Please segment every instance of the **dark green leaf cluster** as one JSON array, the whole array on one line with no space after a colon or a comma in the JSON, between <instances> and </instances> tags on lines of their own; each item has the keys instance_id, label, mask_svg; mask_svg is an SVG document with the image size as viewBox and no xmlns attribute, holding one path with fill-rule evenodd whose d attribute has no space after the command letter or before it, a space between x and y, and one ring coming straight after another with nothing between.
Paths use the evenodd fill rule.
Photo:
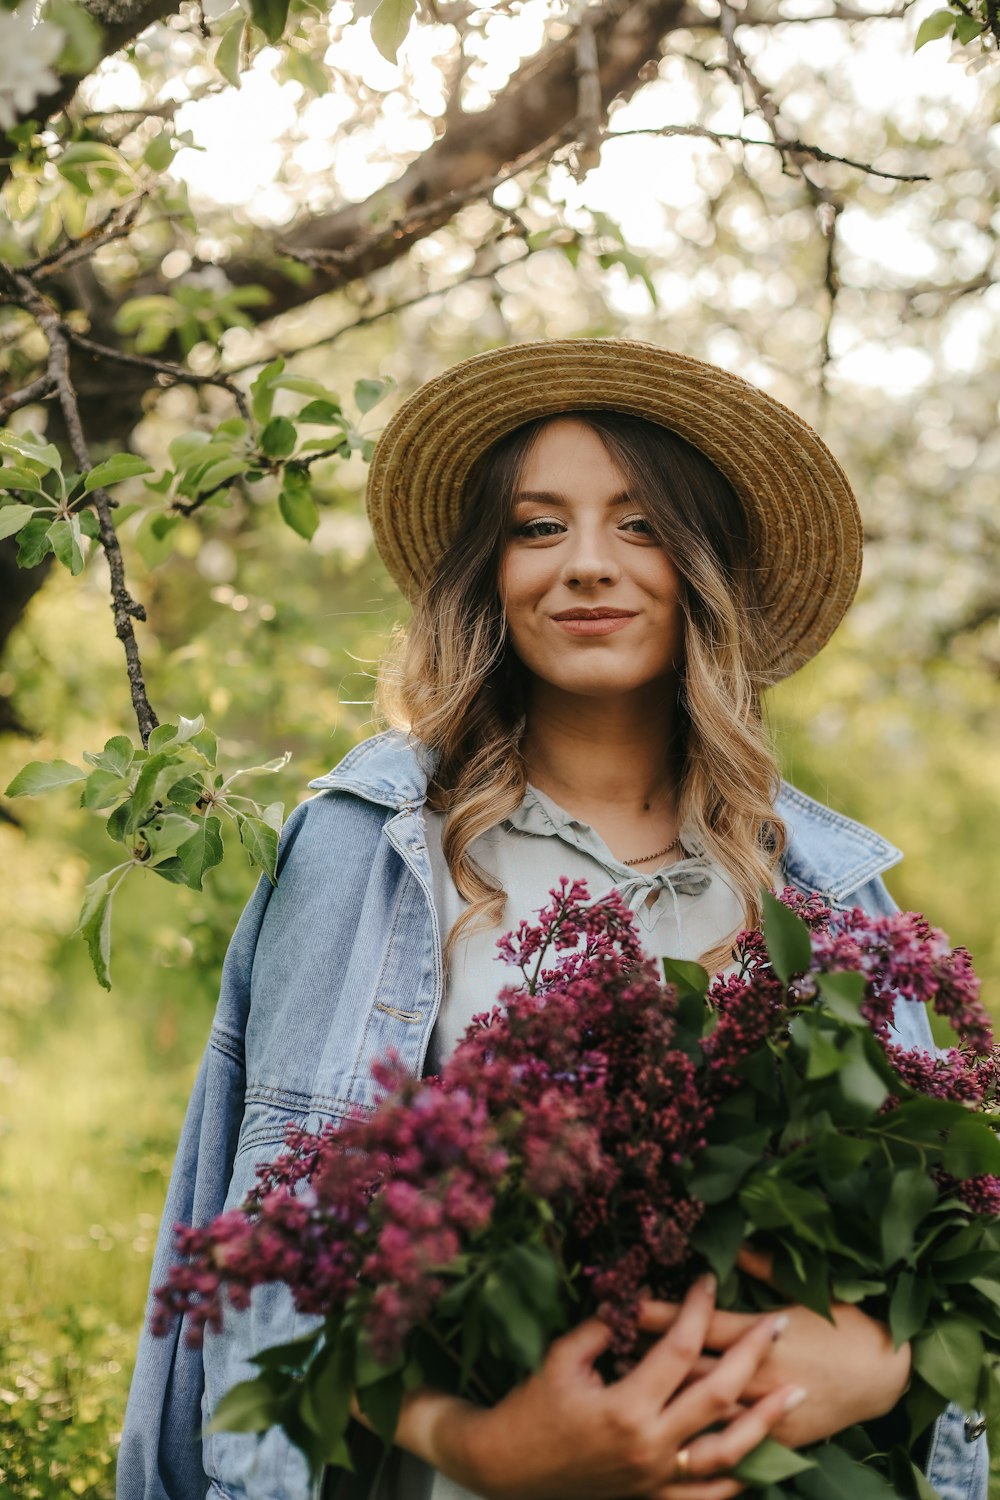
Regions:
<instances>
[{"instance_id":1,"label":"dark green leaf cluster","mask_svg":"<svg viewBox=\"0 0 1000 1500\"><path fill-rule=\"evenodd\" d=\"M146 483L147 494L163 498L163 506L145 510L136 532L136 544L149 565L158 562L161 548L184 515L207 504L224 504L234 483L256 484L270 475L279 479L278 508L288 527L309 541L320 522L309 469L320 459L345 459L357 451L367 463L375 444L345 412L337 396L318 380L285 372L283 358L266 365L251 386L250 420L238 415L218 423L211 433L198 430L183 433L169 444L171 467ZM0 438L0 538L18 535L18 565L32 568L50 553L76 575L85 565L84 538L97 539L100 525L90 506L92 492L155 473L152 465L136 454L117 452L82 475L64 472L58 448L33 434L3 430ZM140 348L157 347L147 342L163 318L185 316L187 289L179 288L176 297L143 298L124 306ZM354 401L362 417L382 399L392 382L365 377L354 384ZM285 390L305 399L297 412L274 415L275 397ZM116 530L141 508L136 504L115 506L114 524ZM193 327L188 332L193 343L205 335ZM326 429L327 436L308 435L315 428ZM182 326L173 321L162 337ZM225 300L212 302L220 316Z\"/></svg>"},{"instance_id":2,"label":"dark green leaf cluster","mask_svg":"<svg viewBox=\"0 0 1000 1500\"><path fill-rule=\"evenodd\" d=\"M231 789L240 776L279 772L288 762L287 754L265 764L224 774L217 770L217 738L200 717L158 726L151 734L147 748L138 747L125 735L111 737L100 752L83 755L90 771L61 760L29 763L16 775L5 791L9 797L35 795L73 784L81 784L80 806L106 814L107 833L124 850L126 858L87 885L77 929L87 944L99 983L110 989L110 935L113 896L133 869L151 870L165 880L200 890L205 874L223 858L223 819L230 818L252 863L274 881L283 808L279 801L264 807Z\"/></svg>"}]
</instances>

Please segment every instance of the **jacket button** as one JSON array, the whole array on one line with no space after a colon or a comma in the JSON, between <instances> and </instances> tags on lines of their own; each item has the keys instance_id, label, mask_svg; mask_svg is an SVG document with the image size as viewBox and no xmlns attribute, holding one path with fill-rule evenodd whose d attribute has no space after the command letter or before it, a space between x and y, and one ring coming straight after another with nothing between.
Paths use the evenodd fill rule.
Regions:
<instances>
[{"instance_id":1,"label":"jacket button","mask_svg":"<svg viewBox=\"0 0 1000 1500\"><path fill-rule=\"evenodd\" d=\"M976 1419L967 1418L964 1425L965 1438L968 1443L974 1442L980 1438L986 1430L987 1424L986 1419L981 1417Z\"/></svg>"}]
</instances>

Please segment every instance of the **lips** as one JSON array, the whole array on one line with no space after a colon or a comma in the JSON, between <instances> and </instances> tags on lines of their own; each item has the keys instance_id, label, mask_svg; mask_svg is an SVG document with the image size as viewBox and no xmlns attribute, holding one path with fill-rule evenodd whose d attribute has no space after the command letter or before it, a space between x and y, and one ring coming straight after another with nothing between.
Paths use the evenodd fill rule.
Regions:
<instances>
[{"instance_id":1,"label":"lips","mask_svg":"<svg viewBox=\"0 0 1000 1500\"><path fill-rule=\"evenodd\" d=\"M637 612L603 607L594 609L588 609L576 608L555 614L552 618L557 621L580 620L591 620L633 618Z\"/></svg>"}]
</instances>

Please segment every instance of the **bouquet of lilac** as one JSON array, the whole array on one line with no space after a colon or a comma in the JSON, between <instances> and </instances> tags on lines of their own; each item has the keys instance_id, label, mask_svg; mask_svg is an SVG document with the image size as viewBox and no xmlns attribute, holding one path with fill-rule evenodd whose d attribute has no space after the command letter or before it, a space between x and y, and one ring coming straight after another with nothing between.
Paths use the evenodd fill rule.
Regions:
<instances>
[{"instance_id":1,"label":"bouquet of lilac","mask_svg":"<svg viewBox=\"0 0 1000 1500\"><path fill-rule=\"evenodd\" d=\"M950 1401L993 1417L1000 1409L1000 1150L992 1111L1000 1063L968 957L913 912L875 919L860 910L833 913L817 898L767 896L763 930L740 934L735 973L713 980L695 963L644 960L630 914L615 894L590 905L585 883L563 881L535 925L524 923L498 945L522 977L474 1021L439 1077L412 1079L390 1058L375 1071L384 1095L374 1111L313 1135L290 1128L285 1155L263 1167L249 1201L203 1228L177 1228L180 1261L158 1293L160 1331L184 1313L191 1343L221 1325L224 1299L243 1309L259 1284L281 1281L316 1327L302 1339L258 1353L259 1376L233 1389L215 1412L214 1427L253 1432L280 1424L318 1472L326 1465L348 1468L351 1392L386 1443L392 1440L404 1391L426 1383L491 1404L540 1364L549 1341L597 1310L614 1330L603 1373L620 1374L640 1353L636 1308L643 1295L676 1300L706 1266L718 1276L720 1305L750 1311L790 1299L829 1316L831 1301L858 1303L887 1322L897 1343L912 1340L914 1374L906 1400L911 1444ZM903 1445L881 1454L859 1427L797 1454L768 1441L742 1463L739 1476L770 1500L795 1494L817 1500L934 1495ZM891 1040L895 997L927 1002L955 1029L956 1045L943 1053L905 1052ZM748 1278L736 1264L748 1237L773 1255L773 1288Z\"/></svg>"}]
</instances>

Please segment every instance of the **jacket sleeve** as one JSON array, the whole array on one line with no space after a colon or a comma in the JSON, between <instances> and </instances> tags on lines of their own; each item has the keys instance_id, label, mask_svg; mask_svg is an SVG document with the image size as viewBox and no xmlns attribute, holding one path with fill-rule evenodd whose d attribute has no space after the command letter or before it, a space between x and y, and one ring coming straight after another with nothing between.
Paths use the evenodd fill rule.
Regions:
<instances>
[{"instance_id":1,"label":"jacket sleeve","mask_svg":"<svg viewBox=\"0 0 1000 1500\"><path fill-rule=\"evenodd\" d=\"M203 1374L201 1352L186 1345L182 1323L162 1337L153 1337L149 1328L154 1289L164 1283L174 1254L174 1225L207 1223L223 1210L244 1108L245 1074L244 1037L250 997L250 979L257 941L273 887L262 877L238 924L225 959L216 1016L187 1109L154 1254L147 1305L126 1412L117 1466L117 1500L202 1500L207 1488L200 1439ZM282 838L282 862L297 835L307 804L303 804L288 818Z\"/></svg>"}]
</instances>

